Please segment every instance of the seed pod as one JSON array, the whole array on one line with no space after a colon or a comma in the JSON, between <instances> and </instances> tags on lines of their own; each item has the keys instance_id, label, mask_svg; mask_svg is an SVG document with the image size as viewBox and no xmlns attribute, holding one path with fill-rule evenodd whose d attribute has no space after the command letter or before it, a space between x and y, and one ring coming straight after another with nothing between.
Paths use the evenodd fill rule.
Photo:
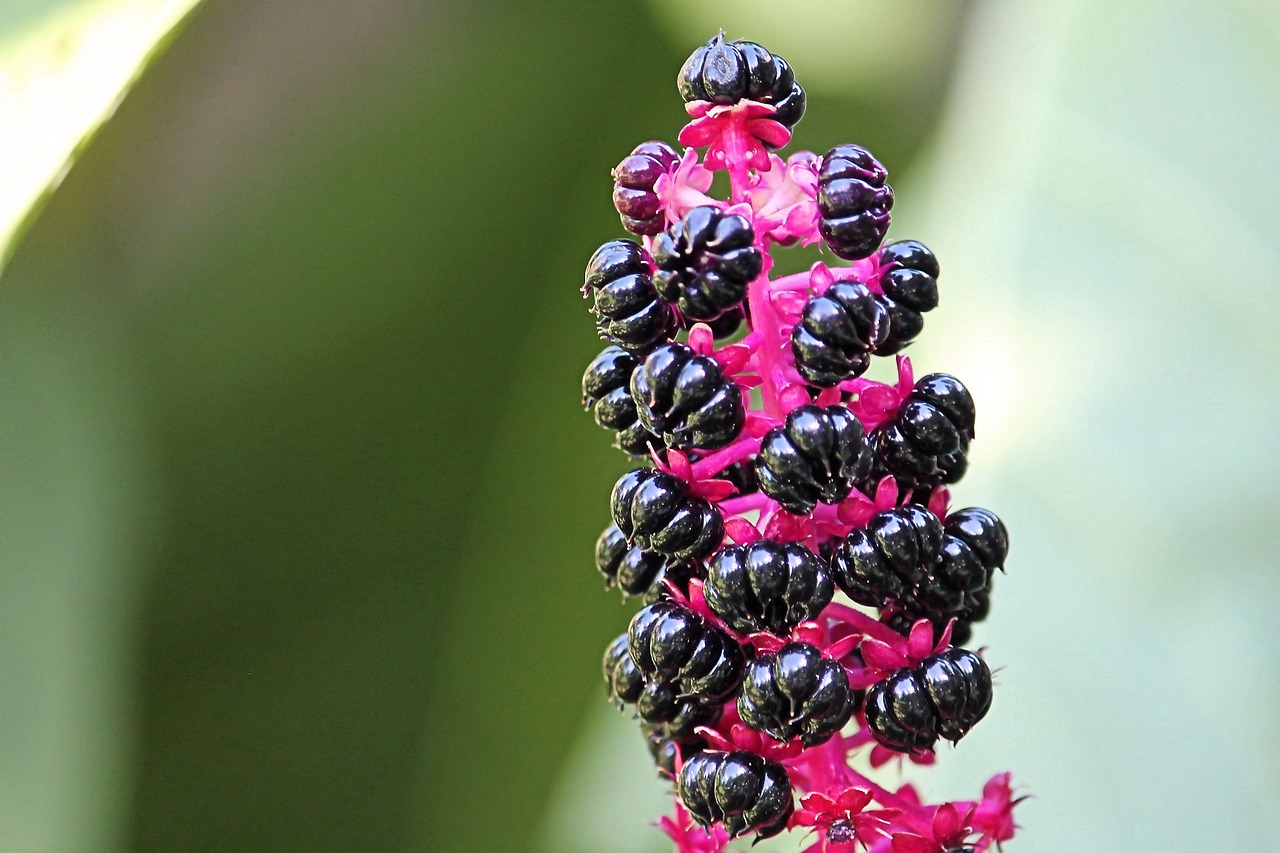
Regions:
<instances>
[{"instance_id":1,"label":"seed pod","mask_svg":"<svg viewBox=\"0 0 1280 853\"><path fill-rule=\"evenodd\" d=\"M647 679L679 685L681 699L687 697L706 702L721 700L729 696L740 685L745 661L742 649L731 637L708 625L693 611L671 601L658 601L642 609L633 617L628 634L628 646L632 659Z\"/></svg>"},{"instance_id":2,"label":"seed pod","mask_svg":"<svg viewBox=\"0 0 1280 853\"><path fill-rule=\"evenodd\" d=\"M891 210L894 199L892 188L886 183L887 171L866 149L856 145L844 144L831 149L823 158L819 171L817 204L820 212L819 230L831 251L845 260L855 260L868 257L879 247L889 227Z\"/></svg>"},{"instance_id":3,"label":"seed pod","mask_svg":"<svg viewBox=\"0 0 1280 853\"><path fill-rule=\"evenodd\" d=\"M649 255L639 244L626 240L615 240L604 244L592 255L585 272L584 296L594 295L593 309L601 337L634 353L644 353L660 342L669 340L678 328L677 319L671 307L658 298L653 282Z\"/></svg>"},{"instance_id":4,"label":"seed pod","mask_svg":"<svg viewBox=\"0 0 1280 853\"><path fill-rule=\"evenodd\" d=\"M783 742L798 736L807 747L827 741L847 723L856 707L855 692L850 688L846 671L838 662L824 657L815 646L796 642L785 645L775 654L766 654L748 663L737 705L739 715L748 725Z\"/></svg>"},{"instance_id":5,"label":"seed pod","mask_svg":"<svg viewBox=\"0 0 1280 853\"><path fill-rule=\"evenodd\" d=\"M899 670L887 679L874 685L867 691L865 707L867 725L878 742L887 748L903 752L919 753L931 750L939 736L954 742L964 736L989 710L992 698L991 673L985 662L973 652L954 647L925 659L915 667Z\"/></svg>"},{"instance_id":6,"label":"seed pod","mask_svg":"<svg viewBox=\"0 0 1280 853\"><path fill-rule=\"evenodd\" d=\"M668 447L712 449L729 444L738 436L745 422L745 411L741 392L735 383L725 378L719 364L713 358L696 354L689 346L679 343L669 343L658 346L632 375L630 386L640 421L647 430L661 436Z\"/></svg>"},{"instance_id":7,"label":"seed pod","mask_svg":"<svg viewBox=\"0 0 1280 853\"><path fill-rule=\"evenodd\" d=\"M783 830L794 809L790 780L784 766L746 751L722 752L705 751L688 758L677 779L677 792L693 818L700 824L707 827L720 822L734 838L754 830L760 839L770 837Z\"/></svg>"},{"instance_id":8,"label":"seed pod","mask_svg":"<svg viewBox=\"0 0 1280 853\"><path fill-rule=\"evenodd\" d=\"M861 423L847 408L837 405L824 408L813 405L803 405L789 413L783 426L775 427L766 434L756 463L757 478L763 491L793 514L809 514L817 502L836 503L848 496L855 482L866 476L872 459Z\"/></svg>"},{"instance_id":9,"label":"seed pod","mask_svg":"<svg viewBox=\"0 0 1280 853\"><path fill-rule=\"evenodd\" d=\"M823 560L802 545L761 540L750 544L726 547L716 553L708 565L704 592L709 608L734 629L743 633L767 631L782 637L803 621L816 618L832 598L834 587Z\"/></svg>"},{"instance_id":10,"label":"seed pod","mask_svg":"<svg viewBox=\"0 0 1280 853\"><path fill-rule=\"evenodd\" d=\"M722 542L724 531L723 517L705 500L688 494L686 484L674 476L649 468L639 468L625 474L615 486L611 498L612 519L628 542L646 551L658 552L681 561L699 560L709 556Z\"/></svg>"}]
</instances>

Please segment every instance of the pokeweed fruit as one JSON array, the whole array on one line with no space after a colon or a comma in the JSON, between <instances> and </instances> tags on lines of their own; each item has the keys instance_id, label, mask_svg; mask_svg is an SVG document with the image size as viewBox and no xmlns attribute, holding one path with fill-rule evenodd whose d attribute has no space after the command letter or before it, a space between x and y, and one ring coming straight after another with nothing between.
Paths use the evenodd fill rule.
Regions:
<instances>
[{"instance_id":1,"label":"pokeweed fruit","mask_svg":"<svg viewBox=\"0 0 1280 853\"><path fill-rule=\"evenodd\" d=\"M900 354L924 329L923 315L939 307L939 262L927 245L908 239L885 243L894 198L885 166L860 145L780 156L805 108L805 94L788 62L753 41L727 41L721 32L695 50L678 74L677 87L690 118L674 145L644 141L613 168L613 199L624 229L637 238L606 241L587 263L583 290L608 347L587 367L582 383L584 405L624 453L647 461L619 478L609 499L612 522L596 541L595 562L605 584L645 603L603 655L606 698L635 717L659 774L674 785L674 812L658 823L682 853L722 852L739 836L766 838L790 829L814 833L805 853L984 853L1013 837L1015 798L1007 772L991 778L977 799L929 805L911 783L887 787L854 768L900 760L931 764L938 740L958 741L986 716L994 693L990 667L979 653L960 647L990 611L992 577L1008 560L1008 530L996 514L976 507L950 510L950 486L964 475L977 415L971 394L958 379L942 372L915 379L910 360ZM822 254L802 273L773 277L775 247L816 245ZM866 378L878 358L894 357L894 381ZM710 195L715 171L727 172L728 198Z\"/></svg>"}]
</instances>

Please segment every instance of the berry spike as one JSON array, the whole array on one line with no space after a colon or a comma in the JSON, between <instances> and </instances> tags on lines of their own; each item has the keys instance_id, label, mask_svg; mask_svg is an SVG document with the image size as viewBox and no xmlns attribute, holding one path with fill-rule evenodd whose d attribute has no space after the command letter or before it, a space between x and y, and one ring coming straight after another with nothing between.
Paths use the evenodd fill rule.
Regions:
<instances>
[{"instance_id":1,"label":"berry spike","mask_svg":"<svg viewBox=\"0 0 1280 853\"><path fill-rule=\"evenodd\" d=\"M676 77L689 121L677 134L684 151L655 140L639 144L612 170L614 206L632 240L610 240L588 262L583 289L608 346L589 366L582 379L583 404L623 451L646 462L618 479L610 499L612 522L597 539L594 560L605 585L645 603L603 656L607 699L633 715L660 776L675 783L674 813L658 823L682 853L717 853L745 835L763 839L788 830L813 833L805 851L870 851L874 853L986 853L1014 837L1014 798L1008 773L991 778L979 799L929 804L908 784L892 789L853 768L898 763L931 764L938 740L958 741L986 715L993 698L991 671L983 656L960 647L991 608L992 578L1008 561L1009 533L997 515L979 507L952 509L949 488L964 475L975 430L975 403L965 386L945 372L916 378L910 360L899 354L922 334L925 314L938 308L939 261L918 240L887 240L894 197L885 167L863 146L841 143L825 153L781 152L806 108L806 95L790 64L759 43L717 35L695 49ZM806 272L774 276L774 250L783 245L814 253ZM727 172L727 198L713 194L713 172ZM877 364L898 376L890 382L869 378Z\"/></svg>"}]
</instances>

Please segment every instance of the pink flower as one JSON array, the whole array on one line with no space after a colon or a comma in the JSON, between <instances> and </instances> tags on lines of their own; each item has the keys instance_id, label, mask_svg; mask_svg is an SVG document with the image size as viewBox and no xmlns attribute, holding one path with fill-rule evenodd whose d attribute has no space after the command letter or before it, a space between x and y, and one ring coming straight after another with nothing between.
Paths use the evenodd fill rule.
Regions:
<instances>
[{"instance_id":1,"label":"pink flower","mask_svg":"<svg viewBox=\"0 0 1280 853\"><path fill-rule=\"evenodd\" d=\"M898 813L890 809L866 810L873 798L872 791L850 787L832 796L822 793L812 793L800 798L801 807L791 816L790 827L810 827L821 831L824 840L821 849L830 853L852 851L858 843L867 847L884 834L885 828Z\"/></svg>"},{"instance_id":2,"label":"pink flower","mask_svg":"<svg viewBox=\"0 0 1280 853\"><path fill-rule=\"evenodd\" d=\"M697 147L708 146L704 162L711 170L719 170L741 165L760 171L768 171L772 167L768 147L779 148L788 143L792 134L785 126L771 117L776 111L773 106L747 100L731 105L716 105L703 101L693 101L685 105L686 111L695 118L681 130L678 138L681 144Z\"/></svg>"},{"instance_id":3,"label":"pink flower","mask_svg":"<svg viewBox=\"0 0 1280 853\"><path fill-rule=\"evenodd\" d=\"M713 182L713 173L698 163L698 152L689 148L678 163L667 174L659 176L655 184L655 191L665 210L668 223L678 222L691 208L708 205L720 206L719 202L706 195Z\"/></svg>"},{"instance_id":4,"label":"pink flower","mask_svg":"<svg viewBox=\"0 0 1280 853\"><path fill-rule=\"evenodd\" d=\"M821 160L819 156L809 151L802 151L791 155L785 163L776 155L770 155L771 168L755 174L745 194L755 213L755 227L781 245L790 245L800 240L803 246L818 241L817 172Z\"/></svg>"},{"instance_id":5,"label":"pink flower","mask_svg":"<svg viewBox=\"0 0 1280 853\"><path fill-rule=\"evenodd\" d=\"M705 829L695 823L690 814L678 798L675 803L675 817L664 816L657 821L657 826L675 842L678 853L722 853L727 847L731 839L728 833L722 826L718 825L710 829Z\"/></svg>"},{"instance_id":6,"label":"pink flower","mask_svg":"<svg viewBox=\"0 0 1280 853\"><path fill-rule=\"evenodd\" d=\"M982 835L985 841L999 843L1011 839L1014 835L1016 827L1013 817L1013 809L1026 798L1013 799L1011 784L1011 773L1005 772L992 777L984 786L983 797L974 810L972 819L973 829Z\"/></svg>"}]
</instances>

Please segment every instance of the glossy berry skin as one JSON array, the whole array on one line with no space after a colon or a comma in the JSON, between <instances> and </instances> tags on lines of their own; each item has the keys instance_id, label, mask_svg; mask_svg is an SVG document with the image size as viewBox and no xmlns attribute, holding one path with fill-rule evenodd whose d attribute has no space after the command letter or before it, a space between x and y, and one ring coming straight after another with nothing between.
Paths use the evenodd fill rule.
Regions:
<instances>
[{"instance_id":1,"label":"glossy berry skin","mask_svg":"<svg viewBox=\"0 0 1280 853\"><path fill-rule=\"evenodd\" d=\"M834 387L843 381L863 374L869 368L871 354L881 346L890 331L890 317L881 298L860 282L842 281L831 285L824 294L812 297L804 305L800 321L792 331L791 346L797 370L807 383L821 387Z\"/></svg>"},{"instance_id":2,"label":"glossy berry skin","mask_svg":"<svg viewBox=\"0 0 1280 853\"><path fill-rule=\"evenodd\" d=\"M748 663L737 705L739 716L751 727L783 742L798 737L808 747L827 741L848 722L857 705L855 692L850 688L846 672L838 662L825 657L812 645L797 642L785 645L774 654L766 654Z\"/></svg>"},{"instance_id":3,"label":"glossy berry skin","mask_svg":"<svg viewBox=\"0 0 1280 853\"><path fill-rule=\"evenodd\" d=\"M678 685L680 698L692 698L704 702L723 700L735 691L741 682L745 660L741 646L725 633L709 625L693 611L667 599L648 605L633 616L628 633L628 647L633 661L646 678L658 682Z\"/></svg>"},{"instance_id":4,"label":"glossy berry skin","mask_svg":"<svg viewBox=\"0 0 1280 853\"><path fill-rule=\"evenodd\" d=\"M831 149L823 158L818 174L818 191L817 202L820 214L819 231L829 247L839 258L855 260L870 256L880 246L889 226L894 197L892 189L887 183L887 170L866 149L856 145L844 144Z\"/></svg>"},{"instance_id":5,"label":"glossy berry skin","mask_svg":"<svg viewBox=\"0 0 1280 853\"><path fill-rule=\"evenodd\" d=\"M673 780L676 776L679 759L687 760L693 755L706 749L708 745L706 740L696 734L683 740L671 736L664 727L641 723L641 729L646 739L647 745L661 778Z\"/></svg>"},{"instance_id":6,"label":"glossy berry skin","mask_svg":"<svg viewBox=\"0 0 1280 853\"><path fill-rule=\"evenodd\" d=\"M605 650L603 662L603 671L608 698L620 709L626 704L634 704L640 697L645 685L643 675L630 657L628 650L628 636L624 633L614 640Z\"/></svg>"},{"instance_id":7,"label":"glossy berry skin","mask_svg":"<svg viewBox=\"0 0 1280 853\"><path fill-rule=\"evenodd\" d=\"M662 580L669 579L684 591L690 578L701 573L695 565L672 560L659 553L645 550L628 542L616 525L610 525L597 540L595 555L597 568L604 577L607 589L617 587L627 596L638 595L655 590L662 590Z\"/></svg>"},{"instance_id":8,"label":"glossy berry skin","mask_svg":"<svg viewBox=\"0 0 1280 853\"><path fill-rule=\"evenodd\" d=\"M686 61L677 78L678 91L685 102L707 101L720 105L731 105L745 99L772 105L777 112L771 117L789 128L794 126L804 114L806 103L805 90L794 80L794 73L787 62L756 43L742 40L726 43L722 34L718 34L705 44L696 49Z\"/></svg>"},{"instance_id":9,"label":"glossy berry skin","mask_svg":"<svg viewBox=\"0 0 1280 853\"><path fill-rule=\"evenodd\" d=\"M803 405L789 413L783 425L770 430L764 438L756 464L756 471L761 490L794 514L808 514L818 502L835 503L847 497L855 483L867 476L872 458L861 423L848 409L838 405L827 407Z\"/></svg>"},{"instance_id":10,"label":"glossy berry skin","mask_svg":"<svg viewBox=\"0 0 1280 853\"><path fill-rule=\"evenodd\" d=\"M696 731L699 726L715 726L721 717L721 704L713 702L706 702L696 697L683 697L675 684L654 680L646 680L636 704L637 715L644 725L670 739L681 743L694 741L699 738Z\"/></svg>"},{"instance_id":11,"label":"glossy berry skin","mask_svg":"<svg viewBox=\"0 0 1280 853\"><path fill-rule=\"evenodd\" d=\"M671 146L659 141L647 141L638 146L611 171L614 179L613 201L625 229L635 235L652 236L662 231L666 225L665 213L655 187L659 178L669 172L680 160L680 156Z\"/></svg>"},{"instance_id":12,"label":"glossy berry skin","mask_svg":"<svg viewBox=\"0 0 1280 853\"><path fill-rule=\"evenodd\" d=\"M887 335L875 350L875 355L884 356L896 354L912 342L923 329L924 321L922 315L936 308L938 303L937 278L940 272L937 260L927 247L916 241L899 241L882 247L878 259L881 269L880 286L883 292L877 299L887 315Z\"/></svg>"},{"instance_id":13,"label":"glossy berry skin","mask_svg":"<svg viewBox=\"0 0 1280 853\"><path fill-rule=\"evenodd\" d=\"M659 298L654 287L648 254L639 244L626 240L615 240L602 245L590 258L585 272L584 295L594 295L594 310L600 335L608 341L636 353L646 352L657 344L670 339L678 328L677 318L671 307Z\"/></svg>"},{"instance_id":14,"label":"glossy berry skin","mask_svg":"<svg viewBox=\"0 0 1280 853\"><path fill-rule=\"evenodd\" d=\"M879 744L896 751L918 753L931 750L939 736L955 743L965 735L989 710L992 699L991 673L985 662L973 652L953 647L927 658L915 667L899 670L887 679L872 686L866 693L865 712L868 727Z\"/></svg>"},{"instance_id":15,"label":"glossy berry skin","mask_svg":"<svg viewBox=\"0 0 1280 853\"><path fill-rule=\"evenodd\" d=\"M918 381L894 419L876 431L873 437L876 456L872 479L883 473L892 474L901 485L911 488L931 488L942 483L954 483L964 474L969 443L974 436L975 410L973 399L962 383L952 375L938 373L925 376Z\"/></svg>"},{"instance_id":16,"label":"glossy berry skin","mask_svg":"<svg viewBox=\"0 0 1280 853\"><path fill-rule=\"evenodd\" d=\"M790 779L782 765L745 751L723 752L704 751L692 756L685 762L677 779L677 792L692 817L704 827L720 822L734 838L753 831L762 839L772 836L783 830L794 808Z\"/></svg>"},{"instance_id":17,"label":"glossy berry skin","mask_svg":"<svg viewBox=\"0 0 1280 853\"><path fill-rule=\"evenodd\" d=\"M699 206L688 211L682 219L657 235L652 244L652 256L657 269L654 275L654 285L661 298L674 304L686 320L712 321L740 307L747 294L748 284L760 274L763 262L762 252L754 243L754 232L748 219L738 214L726 214L716 206Z\"/></svg>"},{"instance_id":18,"label":"glossy berry skin","mask_svg":"<svg viewBox=\"0 0 1280 853\"><path fill-rule=\"evenodd\" d=\"M824 561L800 543L780 543L767 540L760 540L749 544L724 547L709 561L703 591L709 608L735 630L745 633L765 631L781 636L787 634L801 622L815 618L832 599L834 588Z\"/></svg>"},{"instance_id":19,"label":"glossy berry skin","mask_svg":"<svg viewBox=\"0 0 1280 853\"><path fill-rule=\"evenodd\" d=\"M741 391L735 383L724 376L720 366L712 357L697 354L685 344L673 342L661 345L648 355L642 365L631 375L630 388L641 424L648 430L661 437L668 447L712 449L729 444L738 436L745 422L745 409Z\"/></svg>"},{"instance_id":20,"label":"glossy berry skin","mask_svg":"<svg viewBox=\"0 0 1280 853\"><path fill-rule=\"evenodd\" d=\"M888 601L907 599L916 587L927 580L932 566L938 561L943 541L943 525L930 511L916 504L877 513L870 518L864 528L854 531L831 547L830 566L834 581L844 593L857 603L878 608Z\"/></svg>"},{"instance_id":21,"label":"glossy berry skin","mask_svg":"<svg viewBox=\"0 0 1280 853\"><path fill-rule=\"evenodd\" d=\"M626 540L646 551L655 551L681 561L699 560L709 556L721 543L724 533L723 517L705 500L688 494L685 483L674 476L649 468L639 468L625 474L616 484L611 496L611 511L614 522Z\"/></svg>"},{"instance_id":22,"label":"glossy berry skin","mask_svg":"<svg viewBox=\"0 0 1280 853\"><path fill-rule=\"evenodd\" d=\"M651 448L662 449L663 440L649 432L639 420L630 389L630 377L642 360L618 346L610 346L600 353L586 369L582 382L584 408L592 413L597 423L606 429L616 431L615 446L631 456L647 456Z\"/></svg>"}]
</instances>

